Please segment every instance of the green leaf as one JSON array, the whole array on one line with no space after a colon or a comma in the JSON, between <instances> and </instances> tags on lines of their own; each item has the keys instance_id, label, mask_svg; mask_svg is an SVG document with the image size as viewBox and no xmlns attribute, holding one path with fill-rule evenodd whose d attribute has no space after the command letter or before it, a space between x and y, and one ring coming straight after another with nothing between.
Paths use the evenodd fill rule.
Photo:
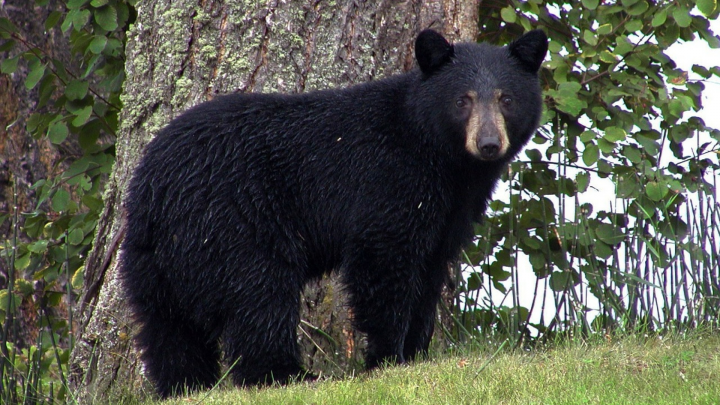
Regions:
<instances>
[{"instance_id":1,"label":"green leaf","mask_svg":"<svg viewBox=\"0 0 720 405\"><path fill-rule=\"evenodd\" d=\"M0 65L0 71L5 74L11 74L15 72L17 68L18 64L19 58L17 55L16 57L8 58L9 59L4 59Z\"/></svg>"},{"instance_id":2,"label":"green leaf","mask_svg":"<svg viewBox=\"0 0 720 405\"><path fill-rule=\"evenodd\" d=\"M95 54L99 54L104 50L106 45L108 41L107 37L100 35L93 37L93 39L88 46L88 48L91 52Z\"/></svg>"},{"instance_id":3,"label":"green leaf","mask_svg":"<svg viewBox=\"0 0 720 405\"><path fill-rule=\"evenodd\" d=\"M676 22L681 28L685 28L689 27L692 22L692 19L687 8L683 6L675 6L672 13L673 17Z\"/></svg>"},{"instance_id":4,"label":"green leaf","mask_svg":"<svg viewBox=\"0 0 720 405\"><path fill-rule=\"evenodd\" d=\"M648 3L644 0L641 0L631 6L626 10L629 15L634 16L638 16L642 14L646 11L647 11L649 7ZM637 21L642 22L639 20L634 20Z\"/></svg>"},{"instance_id":5,"label":"green leaf","mask_svg":"<svg viewBox=\"0 0 720 405\"><path fill-rule=\"evenodd\" d=\"M73 289L78 290L83 287L84 281L84 270L85 270L84 266L80 266L75 272L72 277L71 284L73 288Z\"/></svg>"},{"instance_id":6,"label":"green leaf","mask_svg":"<svg viewBox=\"0 0 720 405\"><path fill-rule=\"evenodd\" d=\"M9 51L14 47L15 43L15 41L11 39L8 40L2 43L2 45L0 45L0 52L5 52Z\"/></svg>"},{"instance_id":7,"label":"green leaf","mask_svg":"<svg viewBox=\"0 0 720 405\"><path fill-rule=\"evenodd\" d=\"M691 69L694 73L696 73L702 77L704 79L709 79L712 75L711 71L703 66L698 65L694 64Z\"/></svg>"},{"instance_id":8,"label":"green leaf","mask_svg":"<svg viewBox=\"0 0 720 405\"><path fill-rule=\"evenodd\" d=\"M25 269L29 266L31 259L31 254L30 256L29 252L18 257L15 261L15 267L17 270L21 270Z\"/></svg>"},{"instance_id":9,"label":"green leaf","mask_svg":"<svg viewBox=\"0 0 720 405\"><path fill-rule=\"evenodd\" d=\"M39 95L38 102L36 108L41 108L47 105L51 98L55 93L56 87L55 83L56 77L55 75L46 75L41 81L39 85Z\"/></svg>"},{"instance_id":10,"label":"green leaf","mask_svg":"<svg viewBox=\"0 0 720 405\"><path fill-rule=\"evenodd\" d=\"M57 190L55 194L52 198L51 206L54 211L58 212L62 212L67 208L70 201L70 196L69 192L61 188Z\"/></svg>"},{"instance_id":11,"label":"green leaf","mask_svg":"<svg viewBox=\"0 0 720 405\"><path fill-rule=\"evenodd\" d=\"M82 9L84 10L80 10L75 14L74 14L72 22L73 26L76 31L80 31L84 27L86 26L89 21L90 15L90 11L86 9Z\"/></svg>"},{"instance_id":12,"label":"green leaf","mask_svg":"<svg viewBox=\"0 0 720 405\"><path fill-rule=\"evenodd\" d=\"M590 10L594 10L598 7L599 3L599 0L582 0L582 3L584 7Z\"/></svg>"},{"instance_id":13,"label":"green leaf","mask_svg":"<svg viewBox=\"0 0 720 405\"><path fill-rule=\"evenodd\" d=\"M610 51L605 50L600 53L599 57L602 62L609 63L616 63L618 59L617 56L610 52Z\"/></svg>"},{"instance_id":14,"label":"green leaf","mask_svg":"<svg viewBox=\"0 0 720 405\"><path fill-rule=\"evenodd\" d=\"M666 237L677 240L685 238L688 234L689 228L687 223L678 217L671 216L661 226L661 231Z\"/></svg>"},{"instance_id":15,"label":"green leaf","mask_svg":"<svg viewBox=\"0 0 720 405\"><path fill-rule=\"evenodd\" d=\"M83 108L77 112L76 117L72 122L72 126L79 127L86 123L92 113L92 107L91 105Z\"/></svg>"},{"instance_id":16,"label":"green leaf","mask_svg":"<svg viewBox=\"0 0 720 405\"><path fill-rule=\"evenodd\" d=\"M597 161L599 157L599 147L594 143L585 146L585 149L582 156L584 164L587 166L593 166Z\"/></svg>"},{"instance_id":17,"label":"green leaf","mask_svg":"<svg viewBox=\"0 0 720 405\"><path fill-rule=\"evenodd\" d=\"M689 107L678 98L674 98L676 99L671 100L668 106L670 114L678 118L682 117L684 112L688 111Z\"/></svg>"},{"instance_id":18,"label":"green leaf","mask_svg":"<svg viewBox=\"0 0 720 405\"><path fill-rule=\"evenodd\" d=\"M669 131L670 137L673 141L679 144L692 137L694 133L687 125L677 125L672 127Z\"/></svg>"},{"instance_id":19,"label":"green leaf","mask_svg":"<svg viewBox=\"0 0 720 405\"><path fill-rule=\"evenodd\" d=\"M87 78L90 74L94 72L96 68L96 65L100 59L102 55L96 54L86 63L86 67L87 66L85 71L81 77L83 78Z\"/></svg>"},{"instance_id":20,"label":"green leaf","mask_svg":"<svg viewBox=\"0 0 720 405\"><path fill-rule=\"evenodd\" d=\"M612 24L608 23L600 25L597 29L597 34L600 35L607 35L611 33L612 31Z\"/></svg>"},{"instance_id":21,"label":"green leaf","mask_svg":"<svg viewBox=\"0 0 720 405\"><path fill-rule=\"evenodd\" d=\"M720 38L718 35L714 35L708 30L700 30L699 32L700 36L707 44L711 49L716 49L720 48Z\"/></svg>"},{"instance_id":22,"label":"green leaf","mask_svg":"<svg viewBox=\"0 0 720 405\"><path fill-rule=\"evenodd\" d=\"M75 13L78 11L76 10L70 10L72 11L68 12L60 27L62 32L65 33L68 31L72 24L73 18L72 20L71 14Z\"/></svg>"},{"instance_id":23,"label":"green leaf","mask_svg":"<svg viewBox=\"0 0 720 405\"><path fill-rule=\"evenodd\" d=\"M88 194L88 195L83 196L82 201L83 204L91 210L96 211L100 211L104 206L103 201L100 199Z\"/></svg>"},{"instance_id":24,"label":"green leaf","mask_svg":"<svg viewBox=\"0 0 720 405\"><path fill-rule=\"evenodd\" d=\"M532 161L541 161L542 159L542 154L539 150L535 149L527 149L525 152L526 156Z\"/></svg>"},{"instance_id":25,"label":"green leaf","mask_svg":"<svg viewBox=\"0 0 720 405\"><path fill-rule=\"evenodd\" d=\"M94 17L99 26L105 30L109 31L113 31L118 28L117 21L117 12L115 8L111 5L106 5L94 11Z\"/></svg>"},{"instance_id":26,"label":"green leaf","mask_svg":"<svg viewBox=\"0 0 720 405\"><path fill-rule=\"evenodd\" d=\"M616 193L619 198L633 198L637 197L641 188L636 175L632 173L627 173L617 177L616 188Z\"/></svg>"},{"instance_id":27,"label":"green leaf","mask_svg":"<svg viewBox=\"0 0 720 405\"><path fill-rule=\"evenodd\" d=\"M28 250L33 253L40 254L44 253L47 249L47 247L49 242L50 241L42 239L44 240L39 240L28 244L27 247Z\"/></svg>"},{"instance_id":28,"label":"green leaf","mask_svg":"<svg viewBox=\"0 0 720 405\"><path fill-rule=\"evenodd\" d=\"M0 292L0 310L7 312L11 309L16 311L22 303L22 296L14 293L9 293L7 289L2 289ZM19 270L23 268L18 268L18 261L20 261L20 258L17 258L15 265ZM27 255L26 265L29 264L29 255Z\"/></svg>"},{"instance_id":29,"label":"green leaf","mask_svg":"<svg viewBox=\"0 0 720 405\"><path fill-rule=\"evenodd\" d=\"M537 252L531 252L529 255L529 260L533 269L536 271L544 269L546 264L546 260L545 256L541 253Z\"/></svg>"},{"instance_id":30,"label":"green leaf","mask_svg":"<svg viewBox=\"0 0 720 405\"><path fill-rule=\"evenodd\" d=\"M608 141L604 138L601 138L597 140L597 144L601 152L606 153L604 154L609 154L613 153L616 144Z\"/></svg>"},{"instance_id":31,"label":"green leaf","mask_svg":"<svg viewBox=\"0 0 720 405\"><path fill-rule=\"evenodd\" d=\"M634 45L630 43L626 36L619 36L616 41L616 45L614 49L614 53L622 56L629 52L633 51Z\"/></svg>"},{"instance_id":32,"label":"green leaf","mask_svg":"<svg viewBox=\"0 0 720 405\"><path fill-rule=\"evenodd\" d=\"M642 155L641 150L634 146L630 145L625 145L623 148L623 155L634 164L638 164L642 162Z\"/></svg>"},{"instance_id":33,"label":"green leaf","mask_svg":"<svg viewBox=\"0 0 720 405\"><path fill-rule=\"evenodd\" d=\"M584 107L585 108L587 106L585 102L581 100L576 97L573 98L569 97L564 97L559 100L558 108L562 111L567 113L573 116L578 116Z\"/></svg>"},{"instance_id":34,"label":"green leaf","mask_svg":"<svg viewBox=\"0 0 720 405\"><path fill-rule=\"evenodd\" d=\"M621 243L625 239L625 235L620 228L614 225L610 224L600 223L595 230L596 236L602 241L610 245L615 245Z\"/></svg>"},{"instance_id":35,"label":"green leaf","mask_svg":"<svg viewBox=\"0 0 720 405\"><path fill-rule=\"evenodd\" d=\"M49 140L54 144L59 144L63 142L67 138L68 134L68 127L64 121L59 121L50 126L47 135Z\"/></svg>"},{"instance_id":36,"label":"green leaf","mask_svg":"<svg viewBox=\"0 0 720 405\"><path fill-rule=\"evenodd\" d=\"M108 0L92 0L90 4L92 6L98 8L103 6L107 4L108 2Z\"/></svg>"},{"instance_id":37,"label":"green leaf","mask_svg":"<svg viewBox=\"0 0 720 405\"><path fill-rule=\"evenodd\" d=\"M612 126L606 129L603 138L604 139L609 142L614 143L625 140L627 133L621 128L616 127Z\"/></svg>"},{"instance_id":38,"label":"green leaf","mask_svg":"<svg viewBox=\"0 0 720 405\"><path fill-rule=\"evenodd\" d=\"M67 8L72 10L73 9L78 9L86 4L89 0L69 0L67 4Z\"/></svg>"},{"instance_id":39,"label":"green leaf","mask_svg":"<svg viewBox=\"0 0 720 405\"><path fill-rule=\"evenodd\" d=\"M49 15L45 21L44 26L46 31L51 29L56 26L63 14L58 11L54 11L49 14Z\"/></svg>"},{"instance_id":40,"label":"green leaf","mask_svg":"<svg viewBox=\"0 0 720 405\"><path fill-rule=\"evenodd\" d=\"M661 26L666 22L667 16L667 10L663 9L662 9L655 13L654 15L651 23L652 27L657 27Z\"/></svg>"},{"instance_id":41,"label":"green leaf","mask_svg":"<svg viewBox=\"0 0 720 405\"><path fill-rule=\"evenodd\" d=\"M69 232L67 238L67 242L72 245L78 245L83 242L84 236L83 231L80 229L73 229L73 230Z\"/></svg>"},{"instance_id":42,"label":"green leaf","mask_svg":"<svg viewBox=\"0 0 720 405\"><path fill-rule=\"evenodd\" d=\"M91 160L86 157L84 157L77 160L70 164L70 166L66 169L62 175L62 179L66 180L66 181L70 182L72 178L82 174L87 171L91 164Z\"/></svg>"},{"instance_id":43,"label":"green leaf","mask_svg":"<svg viewBox=\"0 0 720 405\"><path fill-rule=\"evenodd\" d=\"M696 5L698 9L701 13L707 17L711 16L717 8L717 0L697 0Z\"/></svg>"},{"instance_id":44,"label":"green leaf","mask_svg":"<svg viewBox=\"0 0 720 405\"><path fill-rule=\"evenodd\" d=\"M577 187L577 191L581 193L586 191L588 189L590 177L588 173L586 172L579 172L576 176L575 183L576 181Z\"/></svg>"},{"instance_id":45,"label":"green leaf","mask_svg":"<svg viewBox=\"0 0 720 405\"><path fill-rule=\"evenodd\" d=\"M63 297L63 293L52 291L47 291L46 290L45 295L46 302L49 307L57 307L60 303L61 302Z\"/></svg>"},{"instance_id":46,"label":"green leaf","mask_svg":"<svg viewBox=\"0 0 720 405\"><path fill-rule=\"evenodd\" d=\"M35 132L38 127L42 124L43 120L43 115L38 113L32 113L27 119L26 124L26 128L28 132Z\"/></svg>"},{"instance_id":47,"label":"green leaf","mask_svg":"<svg viewBox=\"0 0 720 405\"><path fill-rule=\"evenodd\" d=\"M559 84L557 91L551 92L551 94L557 104L557 108L562 111L575 116L579 115L582 110L587 107L586 103L577 96L582 87L580 83L572 81L570 82L564 82Z\"/></svg>"},{"instance_id":48,"label":"green leaf","mask_svg":"<svg viewBox=\"0 0 720 405\"><path fill-rule=\"evenodd\" d=\"M646 154L650 156L654 156L658 155L660 146L656 141L642 134L635 134L634 138L643 148Z\"/></svg>"},{"instance_id":49,"label":"green leaf","mask_svg":"<svg viewBox=\"0 0 720 405\"><path fill-rule=\"evenodd\" d=\"M65 90L65 96L70 100L79 100L83 99L86 95L88 90L88 82L80 80L74 80L68 84Z\"/></svg>"},{"instance_id":50,"label":"green leaf","mask_svg":"<svg viewBox=\"0 0 720 405\"><path fill-rule=\"evenodd\" d=\"M549 283L550 287L553 291L560 292L572 287L573 285L571 278L571 273L567 271L556 271L551 273Z\"/></svg>"},{"instance_id":51,"label":"green leaf","mask_svg":"<svg viewBox=\"0 0 720 405\"><path fill-rule=\"evenodd\" d=\"M37 63L30 71L25 81L25 87L29 90L33 89L42 78L44 75L46 67L45 64Z\"/></svg>"},{"instance_id":52,"label":"green leaf","mask_svg":"<svg viewBox=\"0 0 720 405\"><path fill-rule=\"evenodd\" d=\"M0 35L4 38L9 38L11 33L17 33L18 31L17 27L8 19L6 18L0 18Z\"/></svg>"},{"instance_id":53,"label":"green leaf","mask_svg":"<svg viewBox=\"0 0 720 405\"><path fill-rule=\"evenodd\" d=\"M530 249L537 250L541 249L542 245L541 240L536 237L526 236L522 238L522 243L528 246Z\"/></svg>"},{"instance_id":54,"label":"green leaf","mask_svg":"<svg viewBox=\"0 0 720 405\"><path fill-rule=\"evenodd\" d=\"M625 31L629 33L634 33L638 31L642 30L644 22L641 18L637 18L639 19L635 19L628 21L625 25Z\"/></svg>"},{"instance_id":55,"label":"green leaf","mask_svg":"<svg viewBox=\"0 0 720 405\"><path fill-rule=\"evenodd\" d=\"M508 5L508 6L501 9L500 11L501 17L505 22L510 23L515 23L517 18L516 12L514 8L512 6Z\"/></svg>"},{"instance_id":56,"label":"green leaf","mask_svg":"<svg viewBox=\"0 0 720 405\"><path fill-rule=\"evenodd\" d=\"M15 291L19 292L22 297L28 297L34 293L34 287L32 282L21 278L15 280Z\"/></svg>"},{"instance_id":57,"label":"green leaf","mask_svg":"<svg viewBox=\"0 0 720 405\"><path fill-rule=\"evenodd\" d=\"M669 190L668 189L667 184L655 181L651 181L646 184L645 191L646 195L653 201L659 201L663 199L667 194Z\"/></svg>"},{"instance_id":58,"label":"green leaf","mask_svg":"<svg viewBox=\"0 0 720 405\"><path fill-rule=\"evenodd\" d=\"M594 131L588 130L586 130L581 133L579 138L583 143L587 143L595 139L596 139L596 135Z\"/></svg>"},{"instance_id":59,"label":"green leaf","mask_svg":"<svg viewBox=\"0 0 720 405\"><path fill-rule=\"evenodd\" d=\"M118 25L122 27L126 25L129 19L130 15L129 8L130 4L125 2L118 2L114 4L116 4L118 17L117 16Z\"/></svg>"},{"instance_id":60,"label":"green leaf","mask_svg":"<svg viewBox=\"0 0 720 405\"><path fill-rule=\"evenodd\" d=\"M583 34L583 38L585 42L592 46L596 46L598 41L597 38L594 33L590 30L584 30Z\"/></svg>"},{"instance_id":61,"label":"green leaf","mask_svg":"<svg viewBox=\"0 0 720 405\"><path fill-rule=\"evenodd\" d=\"M476 272L472 272L468 278L467 281L467 288L471 291L480 289L482 286L482 277L481 273Z\"/></svg>"},{"instance_id":62,"label":"green leaf","mask_svg":"<svg viewBox=\"0 0 720 405\"><path fill-rule=\"evenodd\" d=\"M548 43L548 50L552 53L558 53L562 50L562 46L560 43L553 41L552 41Z\"/></svg>"}]
</instances>

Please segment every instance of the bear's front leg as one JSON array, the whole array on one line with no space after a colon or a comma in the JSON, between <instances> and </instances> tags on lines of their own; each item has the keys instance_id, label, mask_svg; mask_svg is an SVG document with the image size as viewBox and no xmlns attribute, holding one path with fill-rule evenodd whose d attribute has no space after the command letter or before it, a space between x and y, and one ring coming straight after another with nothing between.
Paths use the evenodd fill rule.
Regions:
<instances>
[{"instance_id":1,"label":"bear's front leg","mask_svg":"<svg viewBox=\"0 0 720 405\"><path fill-rule=\"evenodd\" d=\"M422 292L412 312L412 316L405 342L403 351L405 360L409 361L413 360L417 357L427 356L430 342L432 337L436 320L437 304L441 296L441 292L444 281L445 271L441 266L438 266L436 271L426 274L422 276L423 283L422 288Z\"/></svg>"},{"instance_id":2,"label":"bear's front leg","mask_svg":"<svg viewBox=\"0 0 720 405\"><path fill-rule=\"evenodd\" d=\"M350 303L353 313L353 323L356 329L366 334L368 344L365 356L365 365L368 370L386 363L405 363L404 346L411 322L413 309L417 304L420 288L418 267L402 259L397 251L388 251L390 257L386 257L376 249L368 249L360 252L345 269L344 279L350 292Z\"/></svg>"}]
</instances>

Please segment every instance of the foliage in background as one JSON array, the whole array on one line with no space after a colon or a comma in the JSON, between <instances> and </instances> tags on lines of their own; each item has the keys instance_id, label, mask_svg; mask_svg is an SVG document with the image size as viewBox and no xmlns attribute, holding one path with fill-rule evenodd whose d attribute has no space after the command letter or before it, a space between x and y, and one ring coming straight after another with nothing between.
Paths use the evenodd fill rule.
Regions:
<instances>
[{"instance_id":1,"label":"foliage in background","mask_svg":"<svg viewBox=\"0 0 720 405\"><path fill-rule=\"evenodd\" d=\"M45 137L55 146L70 145L81 153L63 156L60 176L39 181L33 186L39 196L33 212L0 212L0 221L11 221L13 231L0 245L0 260L6 261L8 272L6 288L0 291L0 318L2 322L0 357L0 403L43 403L66 398L68 357L73 345L73 302L77 289L82 287L84 259L91 246L99 214L103 206L101 195L102 185L114 162L114 143L121 103L119 97L124 77L124 32L134 17L133 0L67 0L61 10L50 13L44 24L46 30L61 29L74 58L83 62L79 71L46 54L27 40L22 30L7 19L0 19L0 51L8 55L0 64L1 74L14 75L20 64L26 64L28 73L23 85L29 90L36 89L39 98L33 113L26 121L27 132L37 139ZM17 315L20 304L31 305L38 314L39 332L36 343L27 347L17 347ZM50 0L35 0L35 7L47 7ZM21 226L30 240L20 240L19 230Z\"/></svg>"},{"instance_id":2,"label":"foliage in background","mask_svg":"<svg viewBox=\"0 0 720 405\"><path fill-rule=\"evenodd\" d=\"M690 326L717 322L720 309L720 211L717 192L719 171L720 131L707 126L695 113L702 108L703 82L720 78L720 67L692 66L692 72L682 71L664 51L679 41L705 40L711 48L720 48L720 39L709 30L709 20L718 18L717 0L648 1L644 0L600 1L495 0L482 2L480 22L485 41L506 43L525 30L541 27L550 36L549 57L541 74L546 104L545 124L508 173L510 198L503 198L500 186L485 223L477 228L478 243L467 251L457 303L459 329L481 337L501 331L517 342L533 333L546 337L559 333L592 333L617 328L627 331ZM532 270L537 278L534 289L519 280L523 268ZM535 296L530 307L519 305L520 290ZM540 313L540 322L529 323L532 312Z\"/></svg>"}]
</instances>

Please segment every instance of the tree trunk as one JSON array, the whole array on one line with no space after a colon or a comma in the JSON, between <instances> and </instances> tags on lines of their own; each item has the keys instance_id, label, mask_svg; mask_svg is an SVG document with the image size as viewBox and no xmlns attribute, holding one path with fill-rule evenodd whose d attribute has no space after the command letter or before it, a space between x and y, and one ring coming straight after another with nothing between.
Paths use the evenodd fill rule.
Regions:
<instances>
[{"instance_id":1,"label":"tree trunk","mask_svg":"<svg viewBox=\"0 0 720 405\"><path fill-rule=\"evenodd\" d=\"M121 238L123 193L144 146L170 120L188 108L222 93L237 92L301 92L315 89L339 87L383 77L413 68L413 39L420 30L431 27L444 33L451 39L473 40L477 34L477 3L469 0L423 0L364 2L346 0L334 2L312 1L269 1L249 6L240 2L227 3L217 0L159 0L139 3L137 20L129 32L126 53L126 79L120 130L118 134L116 164L105 194L106 208L100 219L94 248L87 261L85 271L85 291L78 308L82 320L71 362L71 382L80 402L93 397L106 395L110 389L135 390L143 384L140 361L131 341L135 331L117 279L115 259ZM358 359L360 339L351 331L342 291L332 276L306 289L299 335L308 368L317 373L338 373L351 369Z\"/></svg>"}]
</instances>

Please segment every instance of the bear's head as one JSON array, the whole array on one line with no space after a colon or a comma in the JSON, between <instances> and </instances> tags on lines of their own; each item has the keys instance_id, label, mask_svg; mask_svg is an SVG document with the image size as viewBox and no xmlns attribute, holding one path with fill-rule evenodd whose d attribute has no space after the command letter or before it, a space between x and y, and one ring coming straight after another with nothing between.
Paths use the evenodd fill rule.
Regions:
<instances>
[{"instance_id":1,"label":"bear's head","mask_svg":"<svg viewBox=\"0 0 720 405\"><path fill-rule=\"evenodd\" d=\"M423 117L433 116L432 122L425 122L436 131L455 136L456 142L464 144L464 148L473 158L483 161L507 161L517 154L536 130L542 112L542 101L538 73L548 48L546 35L540 30L530 31L506 47L498 47L487 44L463 43L451 44L440 34L432 30L423 30L415 42L415 54L421 73L419 97L425 103L432 99L432 112L424 107L420 109Z\"/></svg>"}]
</instances>

